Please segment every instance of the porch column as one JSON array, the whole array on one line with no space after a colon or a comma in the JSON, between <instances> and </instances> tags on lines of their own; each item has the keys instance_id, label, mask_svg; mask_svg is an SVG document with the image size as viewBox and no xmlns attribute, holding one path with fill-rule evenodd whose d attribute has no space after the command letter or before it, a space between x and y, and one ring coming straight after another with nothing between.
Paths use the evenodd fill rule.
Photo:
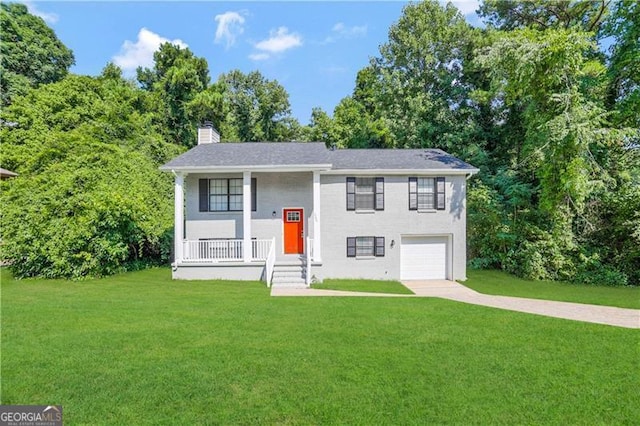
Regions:
<instances>
[{"instance_id":1,"label":"porch column","mask_svg":"<svg viewBox=\"0 0 640 426\"><path fill-rule=\"evenodd\" d=\"M174 196L174 218L175 222L174 227L174 260L176 264L181 262L183 258L184 224L184 174L180 173L175 173Z\"/></svg>"},{"instance_id":2,"label":"porch column","mask_svg":"<svg viewBox=\"0 0 640 426\"><path fill-rule=\"evenodd\" d=\"M246 170L243 174L243 254L244 262L250 262L252 257L251 221L251 172Z\"/></svg>"},{"instance_id":3,"label":"porch column","mask_svg":"<svg viewBox=\"0 0 640 426\"><path fill-rule=\"evenodd\" d=\"M321 232L320 215L321 211L320 192L320 173L317 171L313 171L313 221L314 225L313 244L313 261L317 262L321 262Z\"/></svg>"}]
</instances>

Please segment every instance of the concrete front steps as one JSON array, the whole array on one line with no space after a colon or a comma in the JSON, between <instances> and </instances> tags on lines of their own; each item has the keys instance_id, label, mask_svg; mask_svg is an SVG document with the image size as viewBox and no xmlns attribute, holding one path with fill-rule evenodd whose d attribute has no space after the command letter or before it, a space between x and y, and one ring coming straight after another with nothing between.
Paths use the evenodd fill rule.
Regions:
<instances>
[{"instance_id":1,"label":"concrete front steps","mask_svg":"<svg viewBox=\"0 0 640 426\"><path fill-rule=\"evenodd\" d=\"M274 268L271 286L274 288L307 288L306 281L306 268L304 259L298 259L294 260L291 260L276 262Z\"/></svg>"}]
</instances>

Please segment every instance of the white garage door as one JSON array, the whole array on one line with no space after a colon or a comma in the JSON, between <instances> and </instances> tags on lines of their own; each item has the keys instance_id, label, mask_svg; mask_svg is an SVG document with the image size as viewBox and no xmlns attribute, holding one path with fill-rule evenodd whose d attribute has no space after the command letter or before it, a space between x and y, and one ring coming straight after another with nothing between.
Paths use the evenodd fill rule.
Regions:
<instances>
[{"instance_id":1,"label":"white garage door","mask_svg":"<svg viewBox=\"0 0 640 426\"><path fill-rule=\"evenodd\" d=\"M447 237L402 237L401 248L401 279L409 280L430 279L447 279Z\"/></svg>"}]
</instances>

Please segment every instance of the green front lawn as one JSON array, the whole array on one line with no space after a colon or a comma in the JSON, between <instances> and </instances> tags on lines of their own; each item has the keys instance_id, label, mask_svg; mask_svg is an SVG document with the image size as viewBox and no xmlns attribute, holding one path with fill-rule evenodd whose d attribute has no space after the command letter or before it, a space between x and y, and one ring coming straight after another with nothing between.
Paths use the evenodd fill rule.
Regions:
<instances>
[{"instance_id":1,"label":"green front lawn","mask_svg":"<svg viewBox=\"0 0 640 426\"><path fill-rule=\"evenodd\" d=\"M2 280L1 404L63 404L66 424L584 424L639 424L640 406L637 402L639 331L505 311L433 298L272 298L263 284L219 281L197 282L171 281L169 269L157 269L84 282L31 280L14 281L5 274Z\"/></svg>"},{"instance_id":2,"label":"green front lawn","mask_svg":"<svg viewBox=\"0 0 640 426\"><path fill-rule=\"evenodd\" d=\"M324 289L363 292L384 293L401 294L413 294L413 292L399 282L397 281L391 281L352 279L325 279L322 283L314 284L311 286L316 289Z\"/></svg>"},{"instance_id":3,"label":"green front lawn","mask_svg":"<svg viewBox=\"0 0 640 426\"><path fill-rule=\"evenodd\" d=\"M462 284L484 294L512 296L540 299L613 306L628 308L640 309L640 287L617 287L595 286L552 281L532 281L519 278L501 271L493 270L474 270L468 269L467 274L468 279Z\"/></svg>"}]
</instances>

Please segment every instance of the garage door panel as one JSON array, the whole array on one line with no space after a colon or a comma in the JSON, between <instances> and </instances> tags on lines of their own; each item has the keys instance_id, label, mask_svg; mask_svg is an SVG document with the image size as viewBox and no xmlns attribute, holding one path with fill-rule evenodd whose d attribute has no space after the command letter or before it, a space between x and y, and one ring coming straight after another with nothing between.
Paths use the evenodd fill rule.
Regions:
<instances>
[{"instance_id":1,"label":"garage door panel","mask_svg":"<svg viewBox=\"0 0 640 426\"><path fill-rule=\"evenodd\" d=\"M447 279L447 243L448 239L445 237L403 237L401 245L401 279Z\"/></svg>"}]
</instances>

